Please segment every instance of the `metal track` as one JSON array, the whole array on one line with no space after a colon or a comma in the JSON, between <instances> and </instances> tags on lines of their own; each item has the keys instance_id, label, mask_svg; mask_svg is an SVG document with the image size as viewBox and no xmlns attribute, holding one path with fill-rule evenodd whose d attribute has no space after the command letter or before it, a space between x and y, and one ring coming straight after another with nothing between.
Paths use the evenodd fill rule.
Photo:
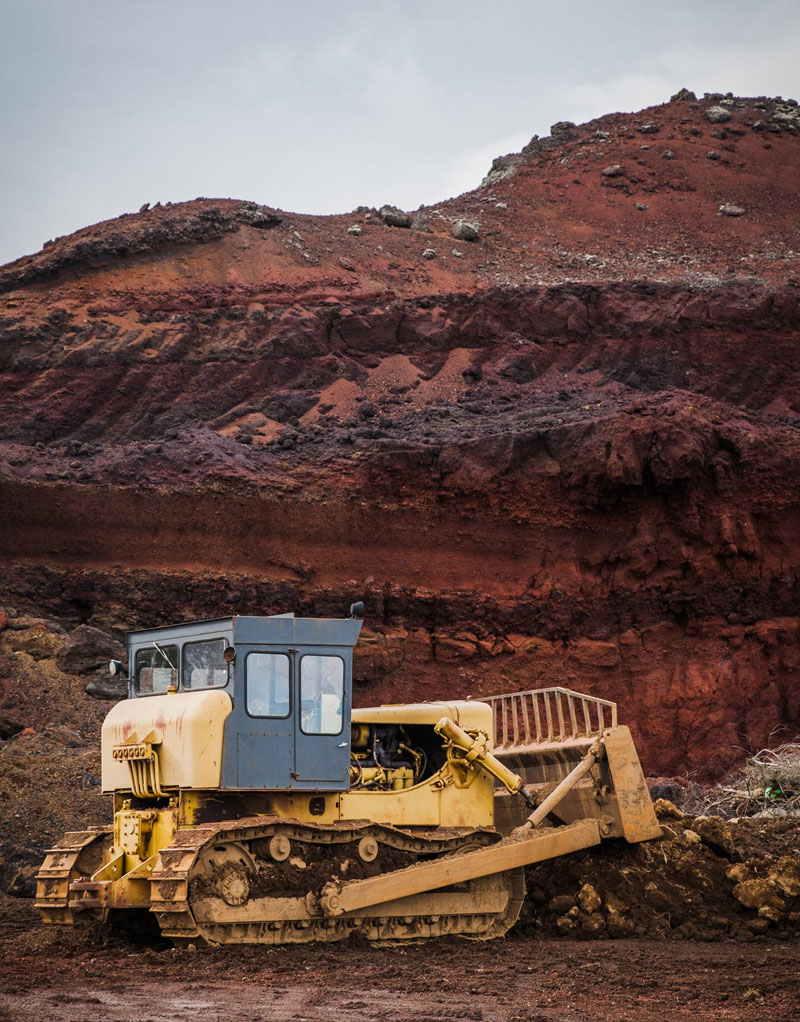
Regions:
<instances>
[{"instance_id":1,"label":"metal track","mask_svg":"<svg viewBox=\"0 0 800 1022\"><path fill-rule=\"evenodd\" d=\"M84 874L91 874L101 864L104 841L108 841L112 827L95 827L79 832L67 832L54 847L48 850L44 861L36 876L37 883L35 907L40 911L43 921L50 924L71 925L74 921L73 911L69 906L69 884Z\"/></svg>"},{"instance_id":2,"label":"metal track","mask_svg":"<svg viewBox=\"0 0 800 1022\"><path fill-rule=\"evenodd\" d=\"M429 858L463 852L495 843L500 836L491 829L440 830L419 834L369 822L317 825L260 817L230 823L208 824L178 832L174 845L161 850L159 864L151 875L151 910L156 915L163 934L179 945L246 943L284 944L342 940L355 932L378 944L453 934L485 940L500 936L516 922L524 896L524 873L520 870L484 877L453 889L405 898L332 918L323 915L306 889L281 892L280 896L245 896L240 904L226 903L221 892L198 894L199 882L209 879L209 867L216 850L229 850L234 870L257 887L258 881L257 850L277 834L289 839L298 855L329 846L333 870L336 848L371 837L380 847Z\"/></svg>"}]
</instances>

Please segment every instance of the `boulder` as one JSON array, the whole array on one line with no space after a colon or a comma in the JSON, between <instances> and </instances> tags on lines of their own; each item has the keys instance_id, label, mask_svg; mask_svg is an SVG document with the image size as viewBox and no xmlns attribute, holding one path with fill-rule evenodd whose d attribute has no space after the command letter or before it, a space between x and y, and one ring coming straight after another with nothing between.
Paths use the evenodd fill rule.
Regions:
<instances>
[{"instance_id":1,"label":"boulder","mask_svg":"<svg viewBox=\"0 0 800 1022\"><path fill-rule=\"evenodd\" d=\"M752 878L752 872L745 863L739 862L726 870L726 877L736 885Z\"/></svg>"},{"instance_id":2,"label":"boulder","mask_svg":"<svg viewBox=\"0 0 800 1022\"><path fill-rule=\"evenodd\" d=\"M576 928L576 924L575 920L571 915L565 914L556 920L556 926L560 934L568 934Z\"/></svg>"},{"instance_id":3,"label":"boulder","mask_svg":"<svg viewBox=\"0 0 800 1022\"><path fill-rule=\"evenodd\" d=\"M282 223L282 218L269 208L253 203L243 203L238 208L235 215L237 221L251 227L268 230L278 226Z\"/></svg>"},{"instance_id":4,"label":"boulder","mask_svg":"<svg viewBox=\"0 0 800 1022\"><path fill-rule=\"evenodd\" d=\"M673 802L665 798L659 797L654 800L654 809L658 819L670 818L673 819L683 819L684 815L678 807Z\"/></svg>"},{"instance_id":5,"label":"boulder","mask_svg":"<svg viewBox=\"0 0 800 1022\"><path fill-rule=\"evenodd\" d=\"M674 906L668 894L664 891L654 882L650 881L645 885L644 892L649 902L660 912L668 912L672 911Z\"/></svg>"},{"instance_id":6,"label":"boulder","mask_svg":"<svg viewBox=\"0 0 800 1022\"><path fill-rule=\"evenodd\" d=\"M88 682L84 690L90 697L102 700L109 700L118 701L127 697L128 693L127 688L128 684L126 676L118 674L114 676L106 673L99 675Z\"/></svg>"},{"instance_id":7,"label":"boulder","mask_svg":"<svg viewBox=\"0 0 800 1022\"><path fill-rule=\"evenodd\" d=\"M706 109L704 117L711 123L723 123L731 120L731 112L724 107L715 105Z\"/></svg>"},{"instance_id":8,"label":"boulder","mask_svg":"<svg viewBox=\"0 0 800 1022\"><path fill-rule=\"evenodd\" d=\"M739 217L745 215L746 211L744 208L731 203L727 203L719 206L719 214L732 217Z\"/></svg>"},{"instance_id":9,"label":"boulder","mask_svg":"<svg viewBox=\"0 0 800 1022\"><path fill-rule=\"evenodd\" d=\"M479 226L475 221L459 220L453 224L451 231L451 235L458 240L469 242L474 242L478 241L479 235Z\"/></svg>"},{"instance_id":10,"label":"boulder","mask_svg":"<svg viewBox=\"0 0 800 1022\"><path fill-rule=\"evenodd\" d=\"M578 894L578 901L582 910L589 915L593 915L598 912L602 904L602 900L594 887L591 884L585 883Z\"/></svg>"},{"instance_id":11,"label":"boulder","mask_svg":"<svg viewBox=\"0 0 800 1022\"><path fill-rule=\"evenodd\" d=\"M22 732L25 725L10 717L3 713L0 713L0 740L4 741L9 739Z\"/></svg>"},{"instance_id":12,"label":"boulder","mask_svg":"<svg viewBox=\"0 0 800 1022\"><path fill-rule=\"evenodd\" d=\"M577 137L578 133L575 122L565 121L560 121L553 124L550 129L550 137L566 141Z\"/></svg>"},{"instance_id":13,"label":"boulder","mask_svg":"<svg viewBox=\"0 0 800 1022\"><path fill-rule=\"evenodd\" d=\"M411 228L411 216L407 213L397 207L389 205L383 205L379 211L379 215L384 224L389 226L401 228Z\"/></svg>"},{"instance_id":14,"label":"boulder","mask_svg":"<svg viewBox=\"0 0 800 1022\"><path fill-rule=\"evenodd\" d=\"M623 915L630 912L630 904L616 893L612 892L606 896L605 904L606 910L610 913L615 913Z\"/></svg>"},{"instance_id":15,"label":"boulder","mask_svg":"<svg viewBox=\"0 0 800 1022\"><path fill-rule=\"evenodd\" d=\"M103 667L112 659L122 659L125 655L125 648L120 642L105 632L92 626L80 625L71 632L57 655L56 662L60 670L70 674L81 674L91 672Z\"/></svg>"},{"instance_id":16,"label":"boulder","mask_svg":"<svg viewBox=\"0 0 800 1022\"><path fill-rule=\"evenodd\" d=\"M9 883L6 888L6 893L14 897L31 898L35 898L36 886L36 875L39 868L38 864L23 864L16 872Z\"/></svg>"},{"instance_id":17,"label":"boulder","mask_svg":"<svg viewBox=\"0 0 800 1022\"><path fill-rule=\"evenodd\" d=\"M635 928L634 921L617 913L610 913L605 921L606 929L609 936L615 938L625 938L633 936Z\"/></svg>"},{"instance_id":18,"label":"boulder","mask_svg":"<svg viewBox=\"0 0 800 1022\"><path fill-rule=\"evenodd\" d=\"M733 895L739 903L748 908L759 911L764 908L768 908L778 912L785 908L785 904L775 882L767 877L742 881L733 888Z\"/></svg>"}]
</instances>

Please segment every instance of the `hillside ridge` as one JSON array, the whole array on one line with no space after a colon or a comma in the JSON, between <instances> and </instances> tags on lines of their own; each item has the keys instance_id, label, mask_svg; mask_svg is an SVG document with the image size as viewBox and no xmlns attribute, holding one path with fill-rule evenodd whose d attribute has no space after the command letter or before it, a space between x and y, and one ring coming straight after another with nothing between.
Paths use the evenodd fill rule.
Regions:
<instances>
[{"instance_id":1,"label":"hillside ridge","mask_svg":"<svg viewBox=\"0 0 800 1022\"><path fill-rule=\"evenodd\" d=\"M700 770L717 776L747 747L764 747L777 727L800 729L800 502L795 481L800 473L800 111L794 101L712 94L698 100L684 89L670 103L574 125L562 122L518 153L498 158L477 189L409 213L389 206L321 217L223 198L154 206L78 231L0 269L0 492L4 504L0 584L15 609L113 630L224 613L337 613L362 594L368 610L357 697L363 703L488 693L562 683L620 701L650 771Z\"/></svg>"}]
</instances>

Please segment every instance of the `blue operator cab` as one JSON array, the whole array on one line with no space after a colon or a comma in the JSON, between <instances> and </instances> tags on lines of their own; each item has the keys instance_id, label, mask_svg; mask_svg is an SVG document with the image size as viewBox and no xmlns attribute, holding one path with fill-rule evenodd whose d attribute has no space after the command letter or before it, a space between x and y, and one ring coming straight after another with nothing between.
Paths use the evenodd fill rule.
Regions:
<instances>
[{"instance_id":1,"label":"blue operator cab","mask_svg":"<svg viewBox=\"0 0 800 1022\"><path fill-rule=\"evenodd\" d=\"M153 725L175 729L176 737L183 727L198 727L197 713L206 718L211 756L212 735L222 730L220 785L221 790L281 790L346 791L349 784L353 649L361 633L363 606L355 603L348 619L297 618L292 614L269 616L241 616L128 633L131 699L152 701Z\"/></svg>"}]
</instances>

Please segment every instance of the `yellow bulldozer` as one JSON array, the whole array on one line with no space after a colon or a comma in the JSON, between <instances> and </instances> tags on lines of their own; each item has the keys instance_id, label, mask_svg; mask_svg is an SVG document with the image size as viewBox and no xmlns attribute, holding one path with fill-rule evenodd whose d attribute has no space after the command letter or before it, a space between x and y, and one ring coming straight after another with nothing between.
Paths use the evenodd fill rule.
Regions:
<instances>
[{"instance_id":1,"label":"yellow bulldozer","mask_svg":"<svg viewBox=\"0 0 800 1022\"><path fill-rule=\"evenodd\" d=\"M47 924L70 924L83 917L109 922L152 918L176 946L336 941L357 933L376 943L454 935L487 940L505 934L518 918L525 894L524 867L617 837L634 843L661 835L630 732L616 723L616 704L557 687L486 698L352 709L352 661L364 607L355 603L346 619L311 619L286 615L233 617L128 633L128 697L114 705L102 726L102 789L113 797L113 825L68 833L49 852L37 875L36 906Z\"/></svg>"}]
</instances>

